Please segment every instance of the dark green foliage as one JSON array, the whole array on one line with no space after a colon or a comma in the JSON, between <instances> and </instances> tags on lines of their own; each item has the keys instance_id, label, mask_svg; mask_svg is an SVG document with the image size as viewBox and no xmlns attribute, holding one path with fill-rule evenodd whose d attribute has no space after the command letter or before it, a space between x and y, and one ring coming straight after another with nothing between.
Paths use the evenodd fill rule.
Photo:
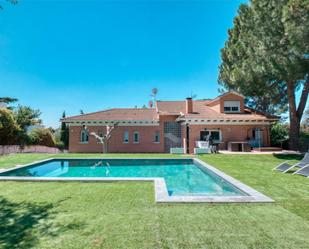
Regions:
<instances>
[{"instance_id":1,"label":"dark green foliage","mask_svg":"<svg viewBox=\"0 0 309 249\"><path fill-rule=\"evenodd\" d=\"M16 5L18 2L18 0L7 0L5 1L12 3L10 4ZM0 10L4 9L3 8L1 3L0 6Z\"/></svg>"},{"instance_id":2,"label":"dark green foliage","mask_svg":"<svg viewBox=\"0 0 309 249\"><path fill-rule=\"evenodd\" d=\"M35 110L27 106L23 106L19 105L18 106L14 111L14 115L17 123L18 123L22 130L26 131L26 130L29 126L36 125L41 123L41 121L39 118L39 117L41 113L39 110Z\"/></svg>"},{"instance_id":3,"label":"dark green foliage","mask_svg":"<svg viewBox=\"0 0 309 249\"><path fill-rule=\"evenodd\" d=\"M41 124L41 120L39 118L41 114L39 110L35 110L29 107L25 106L18 105L17 107L7 108L6 107L0 108L0 145L12 145L43 144L49 146L55 146L55 140L53 135L53 131L49 129L39 129L31 132L29 136L28 131L30 126ZM0 98L0 102L5 103L12 103L18 100L13 98L8 97L4 97Z\"/></svg>"},{"instance_id":4,"label":"dark green foliage","mask_svg":"<svg viewBox=\"0 0 309 249\"><path fill-rule=\"evenodd\" d=\"M277 146L285 148L287 148L288 137L289 129L288 125L280 122L275 122L277 123L272 124L270 131L271 139L271 145L273 146Z\"/></svg>"},{"instance_id":5,"label":"dark green foliage","mask_svg":"<svg viewBox=\"0 0 309 249\"><path fill-rule=\"evenodd\" d=\"M300 146L300 151L305 152L309 152L309 126L305 126L307 127L302 127L302 129L300 133L300 142L299 140Z\"/></svg>"},{"instance_id":6,"label":"dark green foliage","mask_svg":"<svg viewBox=\"0 0 309 249\"><path fill-rule=\"evenodd\" d=\"M17 101L18 101L18 99L10 97L0 97L0 104L1 102L7 104L13 103Z\"/></svg>"},{"instance_id":7,"label":"dark green foliage","mask_svg":"<svg viewBox=\"0 0 309 249\"><path fill-rule=\"evenodd\" d=\"M309 0L251 0L249 4L242 4L238 11L238 15L234 20L234 27L229 30L229 37L224 47L221 51L222 63L220 67L219 83L225 88L238 91L248 97L247 104L252 107L264 112L269 112L275 114L280 113L285 111L288 104L290 117L290 145L292 149L297 149L299 136L300 122L308 98L309 88L309 61L306 57L309 53ZM298 106L296 105L295 94L297 90L301 90L301 97Z\"/></svg>"},{"instance_id":8,"label":"dark green foliage","mask_svg":"<svg viewBox=\"0 0 309 249\"><path fill-rule=\"evenodd\" d=\"M52 147L54 147L56 144L54 136L51 131L50 129L42 128L35 128L37 129L33 129L29 134L29 137L32 144L38 145L42 145Z\"/></svg>"},{"instance_id":9,"label":"dark green foliage","mask_svg":"<svg viewBox=\"0 0 309 249\"><path fill-rule=\"evenodd\" d=\"M17 124L12 111L6 108L0 108L0 145L5 145L12 144L16 143L18 139L17 135L21 130L18 124Z\"/></svg>"},{"instance_id":10,"label":"dark green foliage","mask_svg":"<svg viewBox=\"0 0 309 249\"><path fill-rule=\"evenodd\" d=\"M5 107L11 110L13 109L13 106L9 105L18 101L18 99L10 97L0 97L0 105L1 103L0 107L3 106L1 107Z\"/></svg>"},{"instance_id":11,"label":"dark green foliage","mask_svg":"<svg viewBox=\"0 0 309 249\"><path fill-rule=\"evenodd\" d=\"M27 106L24 106L18 105L18 107L14 109L14 117L16 121L16 122L20 128L20 130L17 136L18 136L18 144L25 145L31 142L28 137L27 130L30 126L39 124L42 122L39 118L40 114L41 114L39 110L35 110Z\"/></svg>"},{"instance_id":12,"label":"dark green foliage","mask_svg":"<svg viewBox=\"0 0 309 249\"><path fill-rule=\"evenodd\" d=\"M63 145L59 146L62 150L62 147L66 149L67 147L68 149L69 139L69 127L65 124L67 123L62 122L61 124L60 139L61 143L62 141L62 144ZM62 115L62 118L65 118L66 117L65 110Z\"/></svg>"}]
</instances>

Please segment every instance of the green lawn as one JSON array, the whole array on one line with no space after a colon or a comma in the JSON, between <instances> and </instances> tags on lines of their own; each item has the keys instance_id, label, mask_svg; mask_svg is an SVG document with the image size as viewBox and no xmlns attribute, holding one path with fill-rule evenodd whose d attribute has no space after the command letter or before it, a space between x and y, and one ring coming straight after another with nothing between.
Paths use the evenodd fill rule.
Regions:
<instances>
[{"instance_id":1,"label":"green lawn","mask_svg":"<svg viewBox=\"0 0 309 249\"><path fill-rule=\"evenodd\" d=\"M144 182L84 183L60 183L0 182L0 248L12 249L17 248L75 248L106 248L115 249L122 248L129 249L158 248L211 249L215 248L222 249L247 249L293 248L298 249L309 248L309 178L288 174L283 174L270 170L277 164L285 160L271 155L219 155L201 155L201 159L274 199L276 204L155 204L153 184ZM49 157L101 157L101 155L81 154L53 155L24 154L0 157L0 168L7 168L19 164L23 164ZM170 155L108 155L112 157L170 157Z\"/></svg>"}]
</instances>

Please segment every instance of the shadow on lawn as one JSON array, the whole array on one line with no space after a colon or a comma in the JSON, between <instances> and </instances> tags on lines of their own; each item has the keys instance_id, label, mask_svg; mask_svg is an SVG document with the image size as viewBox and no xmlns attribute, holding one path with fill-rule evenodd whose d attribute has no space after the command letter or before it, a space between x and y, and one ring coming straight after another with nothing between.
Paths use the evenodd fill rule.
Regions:
<instances>
[{"instance_id":1,"label":"shadow on lawn","mask_svg":"<svg viewBox=\"0 0 309 249\"><path fill-rule=\"evenodd\" d=\"M273 156L279 159L290 160L301 160L304 156L305 155L291 154L273 154Z\"/></svg>"},{"instance_id":2,"label":"shadow on lawn","mask_svg":"<svg viewBox=\"0 0 309 249\"><path fill-rule=\"evenodd\" d=\"M7 249L13 249L30 248L34 246L38 243L41 236L56 236L67 230L76 229L80 229L83 224L72 223L64 225L54 224L53 219L56 214L52 209L56 206L58 202L56 204L36 203L25 202L15 203L11 202L0 196L0 248Z\"/></svg>"}]
</instances>

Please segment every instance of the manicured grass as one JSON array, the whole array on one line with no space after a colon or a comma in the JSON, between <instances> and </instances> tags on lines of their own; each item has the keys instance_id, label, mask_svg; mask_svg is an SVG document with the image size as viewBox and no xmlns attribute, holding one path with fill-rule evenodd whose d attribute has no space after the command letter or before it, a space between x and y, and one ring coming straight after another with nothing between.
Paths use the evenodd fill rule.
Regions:
<instances>
[{"instance_id":1,"label":"manicured grass","mask_svg":"<svg viewBox=\"0 0 309 249\"><path fill-rule=\"evenodd\" d=\"M128 183L119 182L111 183L60 183L0 182L0 248L106 248L124 248L128 249L153 248L180 248L191 249L208 248L233 249L308 248L309 242L309 179L299 176L278 173L271 170L276 164L285 160L271 155L219 155L204 155L199 158L207 162L276 200L275 204L155 204L153 184L132 182ZM9 167L15 164L22 164L49 157L47 155L29 154L0 157L0 168ZM60 155L69 157L101 157L101 155L78 154ZM108 155L112 157L140 157L141 155ZM148 155L143 157L165 157L170 155Z\"/></svg>"}]
</instances>

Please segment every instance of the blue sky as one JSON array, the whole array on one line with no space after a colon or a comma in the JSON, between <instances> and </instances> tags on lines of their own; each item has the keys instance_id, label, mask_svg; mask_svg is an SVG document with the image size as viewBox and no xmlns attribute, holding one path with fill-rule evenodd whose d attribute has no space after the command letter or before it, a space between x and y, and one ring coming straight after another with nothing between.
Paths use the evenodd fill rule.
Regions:
<instances>
[{"instance_id":1,"label":"blue sky","mask_svg":"<svg viewBox=\"0 0 309 249\"><path fill-rule=\"evenodd\" d=\"M193 93L199 98L210 98L218 95L218 67L220 63L220 51L227 37L227 29L232 26L232 21L241 2L237 0L197 1L186 0L178 1L144 1L140 0L128 1L28 1L24 0L14 7L4 2L4 10L0 12L0 95L19 98L21 104L41 109L44 125L58 127L61 114L64 110L70 115L79 114L80 109L89 112L114 107L132 107L146 105L150 97L151 89L156 86L159 90L158 99L166 100L173 99L183 99Z\"/></svg>"}]
</instances>

